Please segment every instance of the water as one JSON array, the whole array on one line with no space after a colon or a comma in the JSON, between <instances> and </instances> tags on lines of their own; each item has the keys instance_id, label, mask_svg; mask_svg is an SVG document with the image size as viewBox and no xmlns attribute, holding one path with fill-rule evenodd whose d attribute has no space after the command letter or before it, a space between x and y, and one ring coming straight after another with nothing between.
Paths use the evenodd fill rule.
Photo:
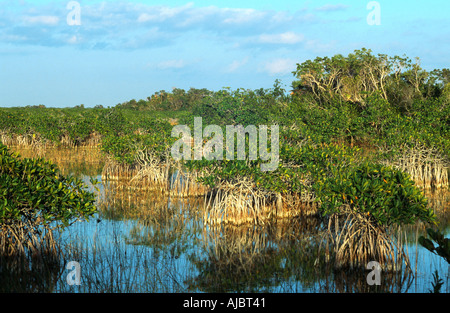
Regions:
<instances>
[{"instance_id":1,"label":"water","mask_svg":"<svg viewBox=\"0 0 450 313\"><path fill-rule=\"evenodd\" d=\"M366 279L368 272L352 273L336 273L319 264L324 255L319 252L319 222L313 218L266 226L216 227L212 229L204 225L201 218L202 199L194 200L164 198L160 199L147 195L154 206L142 214L143 207L128 207L126 213L101 213L88 222L80 222L70 228L64 236L64 240L81 243L80 249L85 251L84 256L78 259L83 270L85 283L80 286L67 287L65 281L60 281L57 289L67 292L245 292L297 293L322 292L404 292L423 293L432 289L433 273L437 270L444 283L440 292L449 292L449 267L443 258L433 254L416 243L416 237L424 233L423 229L411 228L407 230L408 242L406 246L412 271L386 278L385 285L377 288L368 285ZM113 212L115 207L109 207Z\"/></svg>"},{"instance_id":2,"label":"water","mask_svg":"<svg viewBox=\"0 0 450 313\"><path fill-rule=\"evenodd\" d=\"M449 293L449 267L446 261L417 244L416 238L424 233L424 228L410 227L405 230L408 239L405 247L408 253L411 271L393 275L381 272L381 286L369 285L366 280L369 270L352 273L332 270L323 263L324 251L320 248L320 222L315 218L293 220L266 226L218 227L211 228L203 224L202 215L203 199L178 199L163 197L157 194L117 189L115 185L101 182L98 202L102 210L87 222L77 222L62 233L59 240L64 248L64 258L55 279L50 283L52 292L153 292L252 292L289 293L382 292L425 293L432 289L433 274L436 270L444 283L440 291ZM97 163L93 168L84 164L77 170L70 168L88 184L91 176L100 180L100 167ZM448 238L448 213L444 208L448 203L449 198L447 194L441 202L435 203L435 209ZM74 268L64 268L71 260L80 264L80 285L70 283Z\"/></svg>"}]
</instances>

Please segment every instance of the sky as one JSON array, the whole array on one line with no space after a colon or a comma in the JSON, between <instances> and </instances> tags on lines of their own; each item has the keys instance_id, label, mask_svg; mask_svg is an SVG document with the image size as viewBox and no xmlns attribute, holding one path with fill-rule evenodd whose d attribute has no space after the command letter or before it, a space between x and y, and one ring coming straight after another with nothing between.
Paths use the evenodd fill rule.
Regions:
<instances>
[{"instance_id":1,"label":"sky","mask_svg":"<svg viewBox=\"0 0 450 313\"><path fill-rule=\"evenodd\" d=\"M161 90L200 88L219 90L225 87L250 89L271 88L278 79L286 90L290 89L296 64L321 56L346 55L363 47L379 53L420 58L422 67L428 70L450 67L450 28L449 24L450 2L446 0L414 1L324 0L307 1L297 0L243 0L143 1L131 0L109 1L83 0L76 1L60 0L23 1L0 0L0 107L11 107L43 104L48 107L71 107L82 104L86 107L101 105L108 107L134 99L144 99Z\"/></svg>"}]
</instances>

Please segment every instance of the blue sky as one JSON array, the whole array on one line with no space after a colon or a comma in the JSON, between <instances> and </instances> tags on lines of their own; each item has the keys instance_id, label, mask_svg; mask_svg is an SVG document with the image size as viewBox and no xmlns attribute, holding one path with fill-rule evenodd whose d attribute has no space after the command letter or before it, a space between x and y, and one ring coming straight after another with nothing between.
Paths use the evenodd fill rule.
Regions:
<instances>
[{"instance_id":1,"label":"blue sky","mask_svg":"<svg viewBox=\"0 0 450 313\"><path fill-rule=\"evenodd\" d=\"M385 53L389 55L406 55L411 58L420 57L422 67L429 69L450 67L450 29L449 22L450 2L446 0L416 1L392 0L379 0L381 25L369 25L367 21L369 0L314 1L288 0L265 1L261 0L141 1L134 0L112 1L79 0L81 25L68 25L67 16L71 11L67 6L70 1L51 0L34 1L0 1L0 106L7 107L43 104L49 107L68 107L83 104L88 107L97 105L112 106L131 99L144 99L160 90L199 88L218 90L224 87L253 89L260 88L271 88L277 78L288 90L294 78L291 72L296 69L296 64L320 56L331 56L338 53L345 55L363 47L372 49L374 53Z\"/></svg>"}]
</instances>

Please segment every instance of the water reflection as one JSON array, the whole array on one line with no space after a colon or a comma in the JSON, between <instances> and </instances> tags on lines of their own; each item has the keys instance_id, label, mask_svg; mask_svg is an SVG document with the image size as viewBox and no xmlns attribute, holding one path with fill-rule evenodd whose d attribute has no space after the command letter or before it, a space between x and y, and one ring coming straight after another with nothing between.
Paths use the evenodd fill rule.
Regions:
<instances>
[{"instance_id":1,"label":"water reflection","mask_svg":"<svg viewBox=\"0 0 450 313\"><path fill-rule=\"evenodd\" d=\"M103 212L104 218L123 219L133 219L135 223L124 237L127 243L151 248L154 256L161 258L162 262L179 259L179 266L185 268L188 274L182 279L184 291L203 292L417 292L417 286L412 283L417 275L417 267L412 266L407 270L383 273L380 287L366 283L369 271L364 268L352 271L337 270L328 262L326 250L322 248L324 227L320 216L311 216L259 226L233 226L229 225L207 226L202 221L205 209L202 198L174 199L152 193L139 193L136 189L130 194L126 187L116 187ZM422 232L424 225L417 225L403 229L406 245L413 244L412 250L424 252L417 245L417 238ZM448 221L447 210L440 213L441 221ZM421 262L430 262L426 256ZM431 271L427 270L426 276L430 277ZM417 263L417 257L412 260Z\"/></svg>"},{"instance_id":2,"label":"water reflection","mask_svg":"<svg viewBox=\"0 0 450 313\"><path fill-rule=\"evenodd\" d=\"M315 236L317 232L317 220L309 217L307 220L275 225L259 226L218 226L211 229L204 229L202 235L203 239L200 246L201 253L191 254L189 259L196 267L199 273L196 277L186 282L190 290L206 292L269 292L276 291L283 282L288 280L301 281L306 285L312 283L321 273L313 268L317 253ZM299 230L303 230L300 234Z\"/></svg>"},{"instance_id":3,"label":"water reflection","mask_svg":"<svg viewBox=\"0 0 450 313\"><path fill-rule=\"evenodd\" d=\"M204 197L175 198L131 184L103 181L98 192L99 215L90 222L71 226L61 239L65 249L64 260L41 278L39 286L31 280L23 287L25 291L64 292L426 292L431 288L432 274L436 268L446 283L442 292L448 292L448 265L418 245L417 238L425 232L425 226L420 224L402 229L411 265L411 271L382 272L380 286L367 284L369 270L339 271L331 267L323 241L324 223L318 215L270 223L260 226L204 225ZM90 177L100 178L101 166L97 158L90 167L86 152L84 160L68 157L58 163L67 171L83 176L85 182L89 183ZM449 193L429 196L430 203L435 209L440 224L448 237L449 231ZM83 270L83 285L76 287L67 286L64 265L69 260L79 261ZM18 281L18 277L1 276L3 286L5 279ZM76 168L77 160L82 164ZM63 167L70 162L70 167Z\"/></svg>"}]
</instances>

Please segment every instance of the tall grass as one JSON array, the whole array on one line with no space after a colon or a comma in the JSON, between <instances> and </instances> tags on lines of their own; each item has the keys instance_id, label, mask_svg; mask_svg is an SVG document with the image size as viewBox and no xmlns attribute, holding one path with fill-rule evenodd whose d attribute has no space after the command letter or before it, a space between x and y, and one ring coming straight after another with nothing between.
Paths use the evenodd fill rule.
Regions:
<instances>
[{"instance_id":1,"label":"tall grass","mask_svg":"<svg viewBox=\"0 0 450 313\"><path fill-rule=\"evenodd\" d=\"M92 176L96 176L101 173L104 167L105 158L97 147L77 147L73 148L57 147L49 147L43 151L39 151L25 147L12 146L11 150L19 153L21 158L29 158L42 157L53 162L53 163L57 165L63 175L73 174L74 175L80 175L82 174Z\"/></svg>"},{"instance_id":2,"label":"tall grass","mask_svg":"<svg viewBox=\"0 0 450 313\"><path fill-rule=\"evenodd\" d=\"M138 189L152 190L159 193L176 197L196 197L205 195L209 189L197 180L202 175L195 171L188 171L178 162L173 161L169 155L169 151L166 152L166 156L163 158L146 149L137 151L133 164L124 163L120 163L108 156L102 172L102 179L106 181L120 181L126 183Z\"/></svg>"}]
</instances>

